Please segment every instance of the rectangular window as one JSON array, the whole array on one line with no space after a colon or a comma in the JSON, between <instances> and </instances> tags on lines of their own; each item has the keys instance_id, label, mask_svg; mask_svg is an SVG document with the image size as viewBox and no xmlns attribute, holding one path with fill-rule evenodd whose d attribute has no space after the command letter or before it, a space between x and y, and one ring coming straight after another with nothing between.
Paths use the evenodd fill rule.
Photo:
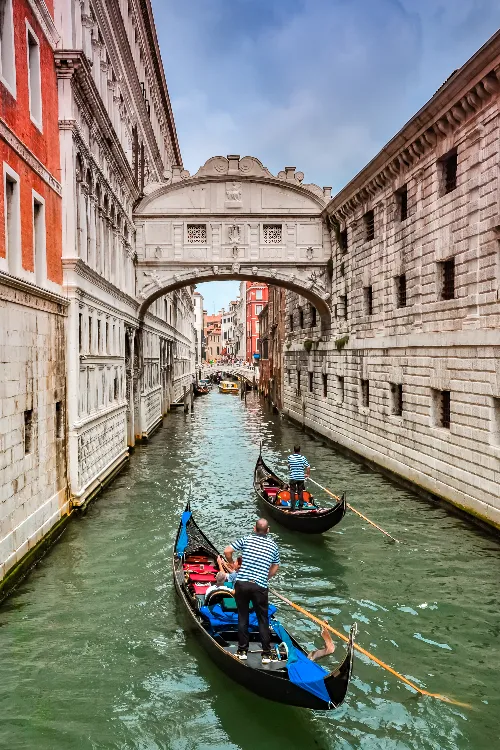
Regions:
<instances>
[{"instance_id":1,"label":"rectangular window","mask_svg":"<svg viewBox=\"0 0 500 750\"><path fill-rule=\"evenodd\" d=\"M391 402L392 400L391 409L391 413L396 416L401 416L403 411L403 389L402 384L396 383L391 383Z\"/></svg>"},{"instance_id":2,"label":"rectangular window","mask_svg":"<svg viewBox=\"0 0 500 750\"><path fill-rule=\"evenodd\" d=\"M312 393L314 389L314 373L309 371L308 375L309 381L309 392L311 392Z\"/></svg>"},{"instance_id":3,"label":"rectangular window","mask_svg":"<svg viewBox=\"0 0 500 750\"><path fill-rule=\"evenodd\" d=\"M300 370L297 370L297 395L300 395L301 393L301 374Z\"/></svg>"},{"instance_id":4,"label":"rectangular window","mask_svg":"<svg viewBox=\"0 0 500 750\"><path fill-rule=\"evenodd\" d=\"M396 197L398 206L399 218L400 221L405 221L408 217L408 196L407 185L406 185L396 192Z\"/></svg>"},{"instance_id":5,"label":"rectangular window","mask_svg":"<svg viewBox=\"0 0 500 750\"><path fill-rule=\"evenodd\" d=\"M339 403L343 403L344 402L345 392L345 381L344 376L337 376L337 399Z\"/></svg>"},{"instance_id":6,"label":"rectangular window","mask_svg":"<svg viewBox=\"0 0 500 750\"><path fill-rule=\"evenodd\" d=\"M27 26L28 69L29 104L31 119L38 129L42 131L42 103L41 80L40 55L40 48L38 39L28 24Z\"/></svg>"},{"instance_id":7,"label":"rectangular window","mask_svg":"<svg viewBox=\"0 0 500 750\"><path fill-rule=\"evenodd\" d=\"M114 401L118 401L119 397L119 381L118 374L115 369L114 382L114 386L113 393Z\"/></svg>"},{"instance_id":8,"label":"rectangular window","mask_svg":"<svg viewBox=\"0 0 500 750\"><path fill-rule=\"evenodd\" d=\"M263 238L265 244L281 244L282 240L282 224L263 224Z\"/></svg>"},{"instance_id":9,"label":"rectangular window","mask_svg":"<svg viewBox=\"0 0 500 750\"><path fill-rule=\"evenodd\" d=\"M101 320L97 319L97 349L99 355L101 352Z\"/></svg>"},{"instance_id":10,"label":"rectangular window","mask_svg":"<svg viewBox=\"0 0 500 750\"><path fill-rule=\"evenodd\" d=\"M258 300L262 300L263 298L263 293L262 289L259 289L255 290L255 299Z\"/></svg>"},{"instance_id":11,"label":"rectangular window","mask_svg":"<svg viewBox=\"0 0 500 750\"><path fill-rule=\"evenodd\" d=\"M339 296L340 304L340 309L338 310L339 316L345 319L347 319L348 315L347 312L347 296L345 295L341 295Z\"/></svg>"},{"instance_id":12,"label":"rectangular window","mask_svg":"<svg viewBox=\"0 0 500 750\"><path fill-rule=\"evenodd\" d=\"M45 216L45 204L35 196L33 196L33 238L34 256L35 278L37 284L43 284L46 280L46 239Z\"/></svg>"},{"instance_id":13,"label":"rectangular window","mask_svg":"<svg viewBox=\"0 0 500 750\"><path fill-rule=\"evenodd\" d=\"M342 253L347 253L348 249L348 231L346 227L345 229L340 232L340 248Z\"/></svg>"},{"instance_id":14,"label":"rectangular window","mask_svg":"<svg viewBox=\"0 0 500 750\"><path fill-rule=\"evenodd\" d=\"M88 335L88 352L92 354L93 348L93 320L91 316L89 316Z\"/></svg>"},{"instance_id":15,"label":"rectangular window","mask_svg":"<svg viewBox=\"0 0 500 750\"><path fill-rule=\"evenodd\" d=\"M406 307L407 301L406 276L405 273L395 277L395 282L396 304L398 308Z\"/></svg>"},{"instance_id":16,"label":"rectangular window","mask_svg":"<svg viewBox=\"0 0 500 750\"><path fill-rule=\"evenodd\" d=\"M299 324L300 328L304 328L304 313L302 308L300 306L299 311Z\"/></svg>"},{"instance_id":17,"label":"rectangular window","mask_svg":"<svg viewBox=\"0 0 500 750\"><path fill-rule=\"evenodd\" d=\"M447 194L455 190L457 186L457 151L449 152L444 158L440 159L440 164L442 172L441 178L442 182L442 193Z\"/></svg>"},{"instance_id":18,"label":"rectangular window","mask_svg":"<svg viewBox=\"0 0 500 750\"><path fill-rule=\"evenodd\" d=\"M493 397L492 410L492 442L496 445L500 445L500 398L497 397Z\"/></svg>"},{"instance_id":19,"label":"rectangular window","mask_svg":"<svg viewBox=\"0 0 500 750\"><path fill-rule=\"evenodd\" d=\"M79 315L79 333L78 331L79 339L79 352L83 351L82 350L82 336L83 316L81 312Z\"/></svg>"},{"instance_id":20,"label":"rectangular window","mask_svg":"<svg viewBox=\"0 0 500 750\"><path fill-rule=\"evenodd\" d=\"M364 407L369 407L370 400L369 387L369 380L361 379L361 394L360 392L361 399L361 405Z\"/></svg>"},{"instance_id":21,"label":"rectangular window","mask_svg":"<svg viewBox=\"0 0 500 750\"><path fill-rule=\"evenodd\" d=\"M289 326L291 331L293 331L294 327L294 323L293 314L290 314L289 317Z\"/></svg>"},{"instance_id":22,"label":"rectangular window","mask_svg":"<svg viewBox=\"0 0 500 750\"><path fill-rule=\"evenodd\" d=\"M9 272L16 274L20 272L21 266L21 252L20 203L20 191L19 180L13 173L5 171L4 191L6 246L6 255Z\"/></svg>"},{"instance_id":23,"label":"rectangular window","mask_svg":"<svg viewBox=\"0 0 500 750\"><path fill-rule=\"evenodd\" d=\"M363 218L365 231L365 241L369 241L374 239L375 235L374 214L374 210L372 209L364 214Z\"/></svg>"},{"instance_id":24,"label":"rectangular window","mask_svg":"<svg viewBox=\"0 0 500 750\"><path fill-rule=\"evenodd\" d=\"M455 298L455 259L451 258L439 264L440 268L440 281L441 285L440 296L441 300L449 300Z\"/></svg>"},{"instance_id":25,"label":"rectangular window","mask_svg":"<svg viewBox=\"0 0 500 750\"><path fill-rule=\"evenodd\" d=\"M364 307L365 315L373 315L373 288L371 285L364 287Z\"/></svg>"},{"instance_id":26,"label":"rectangular window","mask_svg":"<svg viewBox=\"0 0 500 750\"><path fill-rule=\"evenodd\" d=\"M12 0L0 0L0 81L3 83L13 96L16 96L16 78L15 55L14 33Z\"/></svg>"},{"instance_id":27,"label":"rectangular window","mask_svg":"<svg viewBox=\"0 0 500 750\"><path fill-rule=\"evenodd\" d=\"M326 373L323 373L322 375L323 393L323 397L326 398L328 394L328 377Z\"/></svg>"},{"instance_id":28,"label":"rectangular window","mask_svg":"<svg viewBox=\"0 0 500 750\"><path fill-rule=\"evenodd\" d=\"M29 409L24 412L24 451L25 455L30 454L33 449L33 410Z\"/></svg>"},{"instance_id":29,"label":"rectangular window","mask_svg":"<svg viewBox=\"0 0 500 750\"><path fill-rule=\"evenodd\" d=\"M317 312L316 308L312 305L310 306L311 312L311 327L315 327L317 324Z\"/></svg>"},{"instance_id":30,"label":"rectangular window","mask_svg":"<svg viewBox=\"0 0 500 750\"><path fill-rule=\"evenodd\" d=\"M219 354L219 349L220 349L218 345L216 348L216 352L218 356Z\"/></svg>"},{"instance_id":31,"label":"rectangular window","mask_svg":"<svg viewBox=\"0 0 500 750\"><path fill-rule=\"evenodd\" d=\"M207 228L205 224L187 224L187 242L190 244L207 244Z\"/></svg>"},{"instance_id":32,"label":"rectangular window","mask_svg":"<svg viewBox=\"0 0 500 750\"><path fill-rule=\"evenodd\" d=\"M255 311L256 315L258 315L262 312L263 306L261 305L256 305L255 307Z\"/></svg>"},{"instance_id":33,"label":"rectangular window","mask_svg":"<svg viewBox=\"0 0 500 750\"><path fill-rule=\"evenodd\" d=\"M288 375L288 385L291 385L291 370L289 370L287 371Z\"/></svg>"},{"instance_id":34,"label":"rectangular window","mask_svg":"<svg viewBox=\"0 0 500 750\"><path fill-rule=\"evenodd\" d=\"M451 420L451 392L448 390L433 390L432 395L433 420L435 425L444 428L449 429Z\"/></svg>"},{"instance_id":35,"label":"rectangular window","mask_svg":"<svg viewBox=\"0 0 500 750\"><path fill-rule=\"evenodd\" d=\"M55 437L58 439L62 439L64 434L63 423L63 414L62 401L58 401L55 405L55 418L56 416L55 425Z\"/></svg>"}]
</instances>

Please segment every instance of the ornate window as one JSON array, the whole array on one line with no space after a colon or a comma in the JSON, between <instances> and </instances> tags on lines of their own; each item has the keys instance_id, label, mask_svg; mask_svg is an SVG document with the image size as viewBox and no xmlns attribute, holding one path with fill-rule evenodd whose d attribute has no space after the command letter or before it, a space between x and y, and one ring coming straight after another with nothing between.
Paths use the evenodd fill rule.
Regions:
<instances>
[{"instance_id":1,"label":"ornate window","mask_svg":"<svg viewBox=\"0 0 500 750\"><path fill-rule=\"evenodd\" d=\"M190 244L207 244L207 228L205 224L187 224L187 242Z\"/></svg>"},{"instance_id":2,"label":"ornate window","mask_svg":"<svg viewBox=\"0 0 500 750\"><path fill-rule=\"evenodd\" d=\"M282 224L263 224L263 236L265 244L281 244L282 240Z\"/></svg>"}]
</instances>

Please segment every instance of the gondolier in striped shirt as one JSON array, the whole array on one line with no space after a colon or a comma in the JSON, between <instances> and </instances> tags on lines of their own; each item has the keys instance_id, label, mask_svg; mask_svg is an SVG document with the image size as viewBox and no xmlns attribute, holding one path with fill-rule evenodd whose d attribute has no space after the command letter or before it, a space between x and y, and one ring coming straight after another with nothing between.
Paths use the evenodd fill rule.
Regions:
<instances>
[{"instance_id":1,"label":"gondolier in striped shirt","mask_svg":"<svg viewBox=\"0 0 500 750\"><path fill-rule=\"evenodd\" d=\"M233 565L233 553L238 551L242 556L242 563L237 573L234 587L238 613L238 635L239 647L236 655L241 660L246 660L249 644L249 605L251 601L258 620L259 632L262 645L262 663L267 664L272 660L268 613L268 581L277 573L280 563L278 545L268 536L269 526L266 519L259 519L254 528L254 534L239 539L225 548L224 555L229 564Z\"/></svg>"},{"instance_id":2,"label":"gondolier in striped shirt","mask_svg":"<svg viewBox=\"0 0 500 750\"><path fill-rule=\"evenodd\" d=\"M296 511L295 497L296 491L298 494L298 510L302 509L303 505L303 492L305 488L305 478L310 476L310 465L305 456L301 455L300 450L300 444L293 447L295 452L288 457L289 471L289 480L291 499L291 509Z\"/></svg>"}]
</instances>

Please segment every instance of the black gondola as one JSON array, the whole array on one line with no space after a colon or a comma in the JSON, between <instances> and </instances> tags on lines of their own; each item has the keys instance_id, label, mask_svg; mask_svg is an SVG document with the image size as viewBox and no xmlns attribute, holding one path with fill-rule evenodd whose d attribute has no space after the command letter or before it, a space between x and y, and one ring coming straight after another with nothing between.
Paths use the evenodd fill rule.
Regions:
<instances>
[{"instance_id":1,"label":"black gondola","mask_svg":"<svg viewBox=\"0 0 500 750\"><path fill-rule=\"evenodd\" d=\"M204 648L219 668L235 681L260 696L278 702L299 707L320 710L330 710L339 707L346 695L352 671L355 624L351 629L347 653L343 661L334 671L321 673L320 685L321 691L329 700L323 699L291 680L288 671L288 656L292 651L310 666L314 663L307 659L307 653L274 617L270 618L272 646L279 658L268 664L262 665L258 630L250 633L250 647L247 661L240 661L236 656L238 637L234 597L232 591L216 592L219 605L224 604L225 612L234 612L234 622L217 627L206 615L207 609L212 613L211 604L214 594L209 594L209 606L204 605L206 587L215 580L216 561L219 553L199 528L193 518L188 506L182 518L177 535L172 561L174 584L188 618L189 626L196 634ZM281 637L274 631L274 627L281 628ZM282 642L287 639L289 648Z\"/></svg>"},{"instance_id":2,"label":"black gondola","mask_svg":"<svg viewBox=\"0 0 500 750\"><path fill-rule=\"evenodd\" d=\"M287 528L304 533L323 533L338 524L344 516L346 511L346 497L344 492L339 502L332 507L324 508L315 506L308 509L292 511L288 508L278 504L279 500L278 496L280 491L285 491L287 487L286 482L278 477L265 463L260 453L254 471L254 489L271 517Z\"/></svg>"},{"instance_id":3,"label":"black gondola","mask_svg":"<svg viewBox=\"0 0 500 750\"><path fill-rule=\"evenodd\" d=\"M209 391L207 387L206 386L202 386L198 384L194 384L193 386L194 396L197 397L204 395L207 395Z\"/></svg>"}]
</instances>

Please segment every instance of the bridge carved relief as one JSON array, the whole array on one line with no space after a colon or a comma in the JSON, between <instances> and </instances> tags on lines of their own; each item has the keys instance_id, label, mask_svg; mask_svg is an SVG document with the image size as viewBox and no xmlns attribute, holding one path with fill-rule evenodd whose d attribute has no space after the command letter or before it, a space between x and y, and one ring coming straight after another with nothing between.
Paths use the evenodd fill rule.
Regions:
<instances>
[{"instance_id":1,"label":"bridge carved relief","mask_svg":"<svg viewBox=\"0 0 500 750\"><path fill-rule=\"evenodd\" d=\"M325 328L330 326L330 304L331 286L327 268L331 253L330 234L322 218L322 212L330 196L330 189L303 183L303 174L288 166L275 177L254 157L235 156L213 157L193 176L175 166L166 182L148 186L148 193L137 207L134 216L137 229L137 293L142 315L154 300L174 289L204 281L232 279L263 282L279 285L297 292L316 306Z\"/></svg>"}]
</instances>

